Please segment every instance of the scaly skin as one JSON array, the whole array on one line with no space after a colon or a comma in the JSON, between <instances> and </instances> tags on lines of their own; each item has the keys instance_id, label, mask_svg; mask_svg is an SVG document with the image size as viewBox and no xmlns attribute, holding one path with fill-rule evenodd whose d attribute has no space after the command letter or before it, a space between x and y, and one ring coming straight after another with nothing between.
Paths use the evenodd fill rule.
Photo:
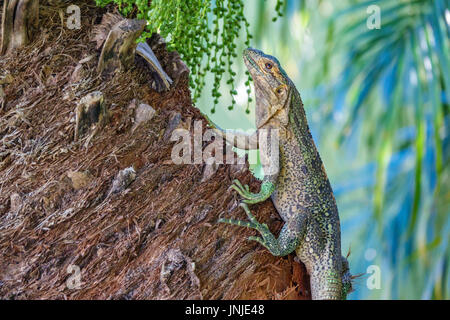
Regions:
<instances>
[{"instance_id":1,"label":"scaly skin","mask_svg":"<svg viewBox=\"0 0 450 320\"><path fill-rule=\"evenodd\" d=\"M270 163L263 167L265 175L259 194L251 193L248 186L244 186L236 179L232 186L244 199L241 205L247 214L249 222L230 219L220 219L221 222L252 228L258 231L262 236L248 238L263 244L274 256L283 256L295 251L298 257L305 265L310 275L312 299L345 299L347 294L351 289L351 279L347 260L341 254L340 224L337 207L333 192L309 129L301 97L294 85L280 65L277 59L258 50L248 48L244 52L244 60L254 81L256 98L256 134L249 136L233 132L234 136L251 138L246 149L254 149L258 147L256 138L264 129L270 132L278 128L279 154L279 170L270 170L271 174L266 174L274 163ZM273 235L265 224L261 224L253 217L246 203L253 204L270 198L285 223L278 238ZM260 154L267 154L271 143L265 146L259 146ZM225 135L226 139L238 147L243 147L239 143ZM224 136L224 129L215 129Z\"/></svg>"}]
</instances>

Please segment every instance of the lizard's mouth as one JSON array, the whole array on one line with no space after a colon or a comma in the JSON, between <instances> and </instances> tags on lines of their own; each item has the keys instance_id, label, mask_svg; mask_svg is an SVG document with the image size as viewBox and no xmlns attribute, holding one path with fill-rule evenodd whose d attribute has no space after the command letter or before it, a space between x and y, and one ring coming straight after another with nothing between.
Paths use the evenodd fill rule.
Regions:
<instances>
[{"instance_id":1,"label":"lizard's mouth","mask_svg":"<svg viewBox=\"0 0 450 320\"><path fill-rule=\"evenodd\" d=\"M244 61L246 65L250 72L250 68L255 68L256 70L257 66L257 65L254 59L248 55L244 55Z\"/></svg>"},{"instance_id":2,"label":"lizard's mouth","mask_svg":"<svg viewBox=\"0 0 450 320\"><path fill-rule=\"evenodd\" d=\"M254 49L250 48L248 48L243 51L243 55L244 63L245 63L248 70L251 74L257 72L259 69L259 67L255 60L253 56L255 54L257 54Z\"/></svg>"}]
</instances>

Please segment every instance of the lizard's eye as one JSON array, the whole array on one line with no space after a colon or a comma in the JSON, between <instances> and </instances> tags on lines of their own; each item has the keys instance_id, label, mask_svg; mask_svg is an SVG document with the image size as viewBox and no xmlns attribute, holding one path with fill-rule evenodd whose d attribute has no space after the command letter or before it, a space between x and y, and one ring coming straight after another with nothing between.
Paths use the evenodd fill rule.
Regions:
<instances>
[{"instance_id":1,"label":"lizard's eye","mask_svg":"<svg viewBox=\"0 0 450 320\"><path fill-rule=\"evenodd\" d=\"M267 62L265 65L266 69L270 69L268 70L272 69L273 65L271 63Z\"/></svg>"},{"instance_id":2,"label":"lizard's eye","mask_svg":"<svg viewBox=\"0 0 450 320\"><path fill-rule=\"evenodd\" d=\"M276 93L278 94L281 94L283 91L283 87L279 87L276 89Z\"/></svg>"}]
</instances>

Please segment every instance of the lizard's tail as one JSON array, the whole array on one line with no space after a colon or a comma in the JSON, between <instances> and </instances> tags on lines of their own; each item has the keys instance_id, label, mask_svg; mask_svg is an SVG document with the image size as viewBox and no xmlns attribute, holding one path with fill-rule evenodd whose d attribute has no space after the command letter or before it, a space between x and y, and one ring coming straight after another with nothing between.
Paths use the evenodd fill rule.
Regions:
<instances>
[{"instance_id":1,"label":"lizard's tail","mask_svg":"<svg viewBox=\"0 0 450 320\"><path fill-rule=\"evenodd\" d=\"M343 284L341 279L341 275L333 269L324 269L326 270L320 269L312 271L310 282L311 286L312 300L339 300L344 298L342 294Z\"/></svg>"}]
</instances>

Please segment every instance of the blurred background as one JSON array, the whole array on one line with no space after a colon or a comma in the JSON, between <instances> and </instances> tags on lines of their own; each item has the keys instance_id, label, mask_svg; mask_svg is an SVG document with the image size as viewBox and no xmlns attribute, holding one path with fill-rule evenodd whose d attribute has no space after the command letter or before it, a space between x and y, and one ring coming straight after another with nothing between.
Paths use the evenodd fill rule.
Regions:
<instances>
[{"instance_id":1,"label":"blurred background","mask_svg":"<svg viewBox=\"0 0 450 320\"><path fill-rule=\"evenodd\" d=\"M274 22L276 0L251 0L245 2L245 11L253 38L250 45L277 57L301 94L305 107L311 131L324 163L337 200L341 218L342 250L344 255L351 249L349 258L352 274L365 274L355 280L355 291L349 295L349 299L450 299L450 238L450 205L449 132L450 64L449 54L450 12L449 0L425 0L379 1L286 0L280 8L284 15ZM224 81L221 101L214 114L210 112L213 102L208 85L197 103L202 112L223 128L245 129L254 128L254 102L250 102L250 113L246 115L247 99L245 67L239 55L235 62L237 74L235 78L237 106L231 111L226 108L230 103L229 89ZM244 39L238 43L238 53L244 49ZM381 20L378 29L376 17L378 8ZM256 175L262 176L258 168L253 168Z\"/></svg>"}]
</instances>

